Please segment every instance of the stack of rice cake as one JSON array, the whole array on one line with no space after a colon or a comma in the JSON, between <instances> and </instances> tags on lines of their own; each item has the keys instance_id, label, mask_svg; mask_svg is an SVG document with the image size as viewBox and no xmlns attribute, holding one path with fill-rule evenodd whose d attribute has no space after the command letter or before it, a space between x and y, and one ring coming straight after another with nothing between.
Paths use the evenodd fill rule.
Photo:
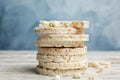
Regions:
<instances>
[{"instance_id":1,"label":"stack of rice cake","mask_svg":"<svg viewBox=\"0 0 120 80\"><path fill-rule=\"evenodd\" d=\"M87 21L40 21L39 27L37 27L33 30L38 34L38 40L36 40L35 45L38 46L38 50L37 59L39 62L39 63L37 66L37 72L44 75L58 75L68 76L78 74L83 74L86 70L87 64L87 60L86 55L85 55L87 51L87 47L85 46L84 45L84 41L88 41L89 40L89 36L90 35L84 34L84 28L88 28L89 26L89 22Z\"/></svg>"}]
</instances>

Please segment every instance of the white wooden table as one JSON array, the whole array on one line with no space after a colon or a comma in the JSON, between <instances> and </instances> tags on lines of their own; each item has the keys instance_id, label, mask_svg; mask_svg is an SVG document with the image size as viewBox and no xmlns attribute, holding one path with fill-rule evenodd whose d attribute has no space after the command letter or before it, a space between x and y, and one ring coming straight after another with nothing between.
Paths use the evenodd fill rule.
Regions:
<instances>
[{"instance_id":1,"label":"white wooden table","mask_svg":"<svg viewBox=\"0 0 120 80\"><path fill-rule=\"evenodd\" d=\"M37 64L36 55L37 51L0 51L0 80L54 80L54 77L45 76L37 74L36 75L35 68ZM88 52L87 55L89 59L98 60L103 60L110 61L112 63L111 68L110 74L104 77L104 80L120 80L120 52ZM75 80L71 77L63 77L63 80Z\"/></svg>"}]
</instances>

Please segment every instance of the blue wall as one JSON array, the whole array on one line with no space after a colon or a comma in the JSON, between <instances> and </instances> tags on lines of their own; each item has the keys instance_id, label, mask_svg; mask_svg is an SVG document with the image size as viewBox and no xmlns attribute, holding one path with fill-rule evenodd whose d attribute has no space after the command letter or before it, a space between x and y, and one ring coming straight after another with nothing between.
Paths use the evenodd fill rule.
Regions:
<instances>
[{"instance_id":1,"label":"blue wall","mask_svg":"<svg viewBox=\"0 0 120 80\"><path fill-rule=\"evenodd\" d=\"M37 36L38 35L34 34L33 29L34 27L38 26L39 19L40 20L85 20L89 20L91 24L90 23L90 28L86 30L87 31L85 32L90 34L90 41L85 43L88 46L89 50L120 50L120 0L0 0L0 48L1 50L10 49L20 50L31 49L36 49L38 48L34 46L34 42L37 38Z\"/></svg>"}]
</instances>

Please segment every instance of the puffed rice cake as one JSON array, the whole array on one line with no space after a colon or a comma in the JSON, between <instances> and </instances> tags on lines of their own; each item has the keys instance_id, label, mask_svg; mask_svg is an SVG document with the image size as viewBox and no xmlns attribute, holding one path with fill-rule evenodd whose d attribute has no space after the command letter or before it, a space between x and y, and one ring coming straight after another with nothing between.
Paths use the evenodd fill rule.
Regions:
<instances>
[{"instance_id":1,"label":"puffed rice cake","mask_svg":"<svg viewBox=\"0 0 120 80\"><path fill-rule=\"evenodd\" d=\"M72 56L74 55L70 56L71 55L63 56L53 56L47 55L49 56L43 55L37 55L37 60L41 62L51 62L60 63L73 62L77 62L82 61L87 59L85 53L84 55L83 55Z\"/></svg>"},{"instance_id":2,"label":"puffed rice cake","mask_svg":"<svg viewBox=\"0 0 120 80\"><path fill-rule=\"evenodd\" d=\"M62 27L67 28L67 27L80 28L88 28L89 26L89 21L40 21L40 22L39 26L42 27L60 27L61 28Z\"/></svg>"},{"instance_id":3,"label":"puffed rice cake","mask_svg":"<svg viewBox=\"0 0 120 80\"><path fill-rule=\"evenodd\" d=\"M87 68L75 69L70 69L62 70L58 69L60 70L56 69L50 69L42 68L38 66L37 65L37 70L36 68L37 73L49 76L61 75L64 76L72 76L78 74L76 75L80 74L78 75L83 75L85 73L86 69Z\"/></svg>"},{"instance_id":4,"label":"puffed rice cake","mask_svg":"<svg viewBox=\"0 0 120 80\"><path fill-rule=\"evenodd\" d=\"M65 56L70 55L68 56L74 55L72 56L78 55L82 55L86 53L87 53L87 47L85 46L83 47L79 48L81 47L77 48L57 48L53 47L55 48L49 48L51 47L47 48L38 47L38 51L37 55L45 55L58 56Z\"/></svg>"},{"instance_id":5,"label":"puffed rice cake","mask_svg":"<svg viewBox=\"0 0 120 80\"><path fill-rule=\"evenodd\" d=\"M76 69L83 68L87 66L87 61L89 60L85 59L83 61L71 62L57 63L53 62L49 62L39 61L39 66L41 66L45 68L54 69Z\"/></svg>"}]
</instances>

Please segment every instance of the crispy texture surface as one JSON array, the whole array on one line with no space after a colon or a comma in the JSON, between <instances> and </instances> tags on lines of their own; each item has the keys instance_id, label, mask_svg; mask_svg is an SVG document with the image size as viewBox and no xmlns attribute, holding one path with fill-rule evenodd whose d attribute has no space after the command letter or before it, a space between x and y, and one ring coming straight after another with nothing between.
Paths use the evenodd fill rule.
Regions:
<instances>
[{"instance_id":1,"label":"crispy texture surface","mask_svg":"<svg viewBox=\"0 0 120 80\"><path fill-rule=\"evenodd\" d=\"M78 74L76 75L80 74L80 75L85 73L86 68L76 69L71 69L63 70L59 70L55 69L55 70L50 69L42 68L38 66L36 68L37 73L40 74L46 75L49 76L59 75L66 76L70 76L74 75Z\"/></svg>"},{"instance_id":2,"label":"crispy texture surface","mask_svg":"<svg viewBox=\"0 0 120 80\"><path fill-rule=\"evenodd\" d=\"M47 55L49 56L43 55L37 55L37 60L41 62L51 62L60 63L73 62L77 62L82 61L87 59L85 55L81 55L73 56L68 55L66 56L53 56Z\"/></svg>"},{"instance_id":3,"label":"crispy texture surface","mask_svg":"<svg viewBox=\"0 0 120 80\"><path fill-rule=\"evenodd\" d=\"M40 21L40 22L39 26L42 27L62 27L67 28L67 27L80 28L88 28L89 26L89 21Z\"/></svg>"},{"instance_id":4,"label":"crispy texture surface","mask_svg":"<svg viewBox=\"0 0 120 80\"><path fill-rule=\"evenodd\" d=\"M54 41L42 40L37 40L35 43L36 46L45 47L83 47L84 45L84 41L78 41L80 40L76 41L70 41L72 40L68 41L67 40L65 41L56 41L58 40Z\"/></svg>"},{"instance_id":5,"label":"crispy texture surface","mask_svg":"<svg viewBox=\"0 0 120 80\"><path fill-rule=\"evenodd\" d=\"M60 63L50 62L46 62L42 61L40 62L39 60L39 66L42 66L43 68L56 69L74 69L83 68L87 66L87 59L82 61L77 62L79 61L75 62L68 62Z\"/></svg>"},{"instance_id":6,"label":"crispy texture surface","mask_svg":"<svg viewBox=\"0 0 120 80\"><path fill-rule=\"evenodd\" d=\"M68 56L74 55L72 56L78 55L82 55L86 53L87 53L87 48L85 45L84 47L78 48L45 48L39 47L38 50L38 55L45 55L58 56L65 56L70 55Z\"/></svg>"}]
</instances>

